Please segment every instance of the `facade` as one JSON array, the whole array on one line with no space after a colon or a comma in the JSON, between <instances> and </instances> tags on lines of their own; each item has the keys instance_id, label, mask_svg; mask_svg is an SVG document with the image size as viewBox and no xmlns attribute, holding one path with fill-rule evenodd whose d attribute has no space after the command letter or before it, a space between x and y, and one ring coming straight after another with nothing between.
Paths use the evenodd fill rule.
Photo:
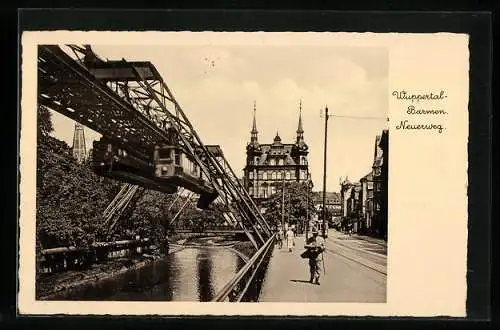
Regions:
<instances>
[{"instance_id":1,"label":"facade","mask_svg":"<svg viewBox=\"0 0 500 330\"><path fill-rule=\"evenodd\" d=\"M361 195L362 195L361 207L362 223L362 230L367 232L369 227L370 229L372 225L372 220L374 215L373 200L373 174L374 173L370 172L362 178L360 180L361 185L362 189Z\"/></svg>"},{"instance_id":2,"label":"facade","mask_svg":"<svg viewBox=\"0 0 500 330\"><path fill-rule=\"evenodd\" d=\"M372 234L387 239L388 216L387 218L388 192L388 130L384 130L381 135L378 135L375 140L374 159L372 166L372 171L360 179L359 182L352 183L346 178L341 184L342 222L344 228L350 225L354 232Z\"/></svg>"},{"instance_id":3,"label":"facade","mask_svg":"<svg viewBox=\"0 0 500 330\"><path fill-rule=\"evenodd\" d=\"M388 217L387 218L388 207L388 161L389 157L388 140L388 130L384 130L381 135L377 137L376 146L376 153L373 165L373 180L374 188L373 193L374 209L373 228L378 236L387 237Z\"/></svg>"},{"instance_id":4,"label":"facade","mask_svg":"<svg viewBox=\"0 0 500 330\"><path fill-rule=\"evenodd\" d=\"M260 144L258 140L258 134L256 120L256 110L254 105L254 111L253 124L251 132L251 138L246 148L246 165L244 169L244 186L257 203L264 201L273 194L279 191L285 182L306 182L310 180L308 164L308 147L304 140L304 133L301 115L301 105L300 108L296 140L294 143L283 143L277 132L272 144Z\"/></svg>"}]
</instances>

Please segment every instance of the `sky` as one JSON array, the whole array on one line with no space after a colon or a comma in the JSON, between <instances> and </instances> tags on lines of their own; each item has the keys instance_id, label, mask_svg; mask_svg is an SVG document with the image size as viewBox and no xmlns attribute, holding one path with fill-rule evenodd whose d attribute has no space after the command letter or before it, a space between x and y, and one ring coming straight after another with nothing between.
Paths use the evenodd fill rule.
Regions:
<instances>
[{"instance_id":1,"label":"sky","mask_svg":"<svg viewBox=\"0 0 500 330\"><path fill-rule=\"evenodd\" d=\"M327 106L330 114L349 117L332 117L328 120L327 163L327 191L339 191L339 178L347 176L352 181L357 181L369 172L373 161L375 137L387 128L388 104L388 49L384 47L363 47L326 45L316 46L287 46L267 44L263 46L216 46L207 43L198 45L127 46L114 46L96 45L92 46L95 53L102 58L111 60L150 61L155 65L201 138L203 144L219 144L232 168L238 176L242 177L245 164L245 148L249 141L255 100L259 143L272 143L277 131L285 143L294 143L299 115L299 102L302 101L302 115L305 142L309 145L309 166L315 191L322 190L324 134L324 119L320 111ZM53 113L54 136L65 141L72 147L74 122L61 114ZM85 128L87 150L91 148L92 141L101 137L98 133Z\"/></svg>"}]
</instances>

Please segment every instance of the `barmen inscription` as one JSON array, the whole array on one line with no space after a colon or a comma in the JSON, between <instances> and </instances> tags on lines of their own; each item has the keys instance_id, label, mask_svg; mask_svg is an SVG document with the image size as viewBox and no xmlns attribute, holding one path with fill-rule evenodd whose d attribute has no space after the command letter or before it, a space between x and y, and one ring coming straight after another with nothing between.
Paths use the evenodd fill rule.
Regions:
<instances>
[{"instance_id":1,"label":"barmen inscription","mask_svg":"<svg viewBox=\"0 0 500 330\"><path fill-rule=\"evenodd\" d=\"M446 92L442 90L436 93L436 92L415 93L404 90L393 91L392 94L398 101L405 102L412 102L406 109L406 114L411 115L415 119L415 115L420 116L426 116L431 115L432 117L446 115L449 113L440 107L436 108L427 108L422 107L416 108L413 103L436 102L440 102L446 98L447 98ZM414 122L409 119L402 119L396 126L396 130L433 130L441 134L445 128L442 123L428 122Z\"/></svg>"}]
</instances>

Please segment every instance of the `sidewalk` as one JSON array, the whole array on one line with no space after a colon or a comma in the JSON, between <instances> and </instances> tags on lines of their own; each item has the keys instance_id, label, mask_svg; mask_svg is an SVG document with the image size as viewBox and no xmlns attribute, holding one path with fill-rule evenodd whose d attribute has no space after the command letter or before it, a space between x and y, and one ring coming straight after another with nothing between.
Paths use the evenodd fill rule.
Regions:
<instances>
[{"instance_id":1,"label":"sidewalk","mask_svg":"<svg viewBox=\"0 0 500 330\"><path fill-rule=\"evenodd\" d=\"M282 250L275 246L269 263L259 299L260 302L385 302L386 296L386 277L330 252L324 254L325 269L321 273L320 285L309 284L309 272L308 259L303 259L299 256L304 250L304 237L296 237L296 247L289 253L284 243Z\"/></svg>"}]
</instances>

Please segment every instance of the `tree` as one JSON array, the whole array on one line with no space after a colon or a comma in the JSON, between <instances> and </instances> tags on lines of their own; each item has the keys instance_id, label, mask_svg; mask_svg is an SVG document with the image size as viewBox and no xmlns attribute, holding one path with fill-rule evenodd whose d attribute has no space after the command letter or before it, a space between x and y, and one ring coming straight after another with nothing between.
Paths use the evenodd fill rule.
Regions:
<instances>
[{"instance_id":1,"label":"tree","mask_svg":"<svg viewBox=\"0 0 500 330\"><path fill-rule=\"evenodd\" d=\"M287 182L284 187L285 191L284 214L284 221L290 224L299 225L306 219L307 214L312 215L315 211L311 191L312 187L303 182L299 183L295 182ZM278 190L275 194L271 195L267 201L265 201L263 206L266 208L265 217L272 224L276 224L281 222L282 216L282 208L283 192L282 187L278 186Z\"/></svg>"},{"instance_id":2,"label":"tree","mask_svg":"<svg viewBox=\"0 0 500 330\"><path fill-rule=\"evenodd\" d=\"M38 138L49 135L53 130L53 127L51 117L51 113L46 107L39 105L37 110Z\"/></svg>"}]
</instances>

